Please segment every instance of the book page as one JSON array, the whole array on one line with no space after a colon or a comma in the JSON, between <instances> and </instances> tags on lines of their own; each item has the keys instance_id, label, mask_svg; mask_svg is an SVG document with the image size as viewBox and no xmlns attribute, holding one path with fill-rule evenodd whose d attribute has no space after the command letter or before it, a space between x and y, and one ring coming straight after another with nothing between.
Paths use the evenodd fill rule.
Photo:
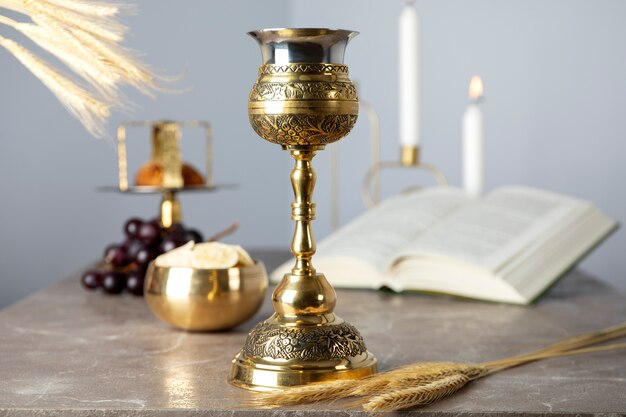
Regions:
<instances>
[{"instance_id":1,"label":"book page","mask_svg":"<svg viewBox=\"0 0 626 417\"><path fill-rule=\"evenodd\" d=\"M436 187L395 196L384 201L319 243L316 259L335 257L351 257L363 260L381 271L386 270L402 247L415 238L427 228L461 206L469 200L461 190L448 187Z\"/></svg>"},{"instance_id":2,"label":"book page","mask_svg":"<svg viewBox=\"0 0 626 417\"><path fill-rule=\"evenodd\" d=\"M466 205L447 219L408 244L401 253L400 258L415 256L420 254L439 255L459 261L465 261L493 272L505 266L528 246L550 236L550 231L561 228L563 223L573 221L587 205L579 200L549 192L523 187L507 187L492 192L483 199Z\"/></svg>"}]
</instances>

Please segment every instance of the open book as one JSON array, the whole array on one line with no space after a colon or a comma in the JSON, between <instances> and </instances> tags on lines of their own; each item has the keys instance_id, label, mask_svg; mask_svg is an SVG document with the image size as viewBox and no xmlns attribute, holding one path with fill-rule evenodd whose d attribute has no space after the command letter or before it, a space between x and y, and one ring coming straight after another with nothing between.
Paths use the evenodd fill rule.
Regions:
<instances>
[{"instance_id":1,"label":"open book","mask_svg":"<svg viewBox=\"0 0 626 417\"><path fill-rule=\"evenodd\" d=\"M385 286L397 292L410 290L442 293L485 300L518 304L529 304L615 229L617 224L588 202L549 192L526 187L512 186L498 189L478 200L467 197L462 190L449 187L438 187L396 196L388 199L320 242L314 264L335 287L377 289ZM291 268L293 261L283 265L274 272L273 279L278 280Z\"/></svg>"}]
</instances>

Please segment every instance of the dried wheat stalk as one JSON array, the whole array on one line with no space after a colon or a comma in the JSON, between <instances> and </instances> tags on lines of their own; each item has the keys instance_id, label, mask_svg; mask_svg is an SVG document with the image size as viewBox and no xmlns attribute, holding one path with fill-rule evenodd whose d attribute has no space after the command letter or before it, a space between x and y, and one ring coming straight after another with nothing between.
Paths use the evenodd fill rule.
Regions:
<instances>
[{"instance_id":1,"label":"dried wheat stalk","mask_svg":"<svg viewBox=\"0 0 626 417\"><path fill-rule=\"evenodd\" d=\"M101 129L101 124L110 114L111 104L100 100L73 82L65 75L59 72L45 62L34 55L22 46L11 40L0 36L0 45L8 50L22 63L48 88L55 94L70 113L82 121L96 135L104 135L105 132Z\"/></svg>"},{"instance_id":2,"label":"dried wheat stalk","mask_svg":"<svg viewBox=\"0 0 626 417\"><path fill-rule=\"evenodd\" d=\"M125 5L115 4L110 4L98 2L79 0L45 0L43 2L66 8L70 10L74 10L82 14L90 16L107 17L114 16L119 13L121 8L129 8Z\"/></svg>"},{"instance_id":3,"label":"dried wheat stalk","mask_svg":"<svg viewBox=\"0 0 626 417\"><path fill-rule=\"evenodd\" d=\"M588 347L626 336L626 323L599 331L574 337L528 353L494 361L475 364L468 364L449 362L423 362L409 365L359 380L341 380L311 384L268 393L261 394L252 400L252 405L268 408L286 405L293 405L328 400L336 400L351 397L358 397L357 404L369 411L387 411L407 409L436 402L454 393L470 382L493 373L534 361L563 356L606 351L626 349L626 344Z\"/></svg>"},{"instance_id":4,"label":"dried wheat stalk","mask_svg":"<svg viewBox=\"0 0 626 417\"><path fill-rule=\"evenodd\" d=\"M422 385L410 386L390 392L373 396L363 403L363 408L368 411L402 410L419 406L433 403L445 398L457 391L468 383L470 379L462 373L456 373Z\"/></svg>"},{"instance_id":5,"label":"dried wheat stalk","mask_svg":"<svg viewBox=\"0 0 626 417\"><path fill-rule=\"evenodd\" d=\"M29 17L36 16L47 16L58 21L68 27L76 27L88 31L101 38L111 42L122 42L128 29L127 27L116 20L116 16L129 9L124 5L110 4L108 13L98 13L94 11L98 5L103 6L107 4L102 2L86 1L66 2L34 0L1 0L1 7L13 10ZM80 3L82 7L76 6ZM90 9L88 5L92 6Z\"/></svg>"},{"instance_id":6,"label":"dried wheat stalk","mask_svg":"<svg viewBox=\"0 0 626 417\"><path fill-rule=\"evenodd\" d=\"M54 56L74 73L76 78L63 73L16 42L3 37L0 45L12 54L51 90L59 100L94 136L101 137L106 135L105 123L112 109L125 110L132 106L119 90L124 85L129 85L145 94L150 95L160 88L158 84L159 78L129 52L121 47L127 27L115 20L120 13L132 10L129 6L102 2L82 0L0 0L0 8L8 9L30 18L30 22L16 21L0 14L0 24L8 26L23 34L39 47Z\"/></svg>"},{"instance_id":7,"label":"dried wheat stalk","mask_svg":"<svg viewBox=\"0 0 626 417\"><path fill-rule=\"evenodd\" d=\"M336 400L349 397L370 395L383 393L393 389L403 388L410 384L427 384L462 372L470 378L485 373L489 369L475 365L460 364L449 362L424 362L410 365L374 375L360 380L356 384L355 380L338 380L307 385L280 391L265 393L253 400L255 405L269 408L281 405L293 405L328 400Z\"/></svg>"}]
</instances>

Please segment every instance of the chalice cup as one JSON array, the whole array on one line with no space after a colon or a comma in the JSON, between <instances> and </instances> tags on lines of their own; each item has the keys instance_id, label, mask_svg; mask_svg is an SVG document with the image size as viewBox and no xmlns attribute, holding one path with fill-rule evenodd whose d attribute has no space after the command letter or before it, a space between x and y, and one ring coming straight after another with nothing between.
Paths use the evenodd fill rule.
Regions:
<instances>
[{"instance_id":1,"label":"chalice cup","mask_svg":"<svg viewBox=\"0 0 626 417\"><path fill-rule=\"evenodd\" d=\"M233 360L229 380L233 385L254 390L270 390L327 380L360 378L376 373L376 359L367 349L362 337L356 328L333 313L336 303L336 293L323 274L317 272L311 261L316 249L310 222L315 219L316 206L311 200L317 176L311 164L313 157L328 144L340 140L351 131L358 117L358 99L356 89L349 78L347 66L342 63L347 42L358 33L346 30L316 29L265 29L248 33L260 44L263 62L258 71L258 77L249 95L248 111L250 123L255 132L264 139L280 145L296 160L290 177L296 200L292 204L292 218L296 223L291 249L295 259L295 265L273 292L272 301L275 313L251 330L242 349Z\"/></svg>"}]
</instances>

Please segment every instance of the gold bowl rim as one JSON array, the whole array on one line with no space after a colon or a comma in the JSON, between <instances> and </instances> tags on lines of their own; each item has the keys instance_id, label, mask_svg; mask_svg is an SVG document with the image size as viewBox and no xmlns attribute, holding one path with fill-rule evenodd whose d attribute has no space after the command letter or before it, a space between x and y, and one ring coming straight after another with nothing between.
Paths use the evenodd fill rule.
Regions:
<instances>
[{"instance_id":1,"label":"gold bowl rim","mask_svg":"<svg viewBox=\"0 0 626 417\"><path fill-rule=\"evenodd\" d=\"M256 259L253 259L254 265L234 266L227 268L198 268L187 266L162 266L156 265L155 261L151 261L149 266L153 269L159 269L163 270L174 269L174 268L179 269L194 270L192 271L205 272L219 271L242 270L251 269L261 267L265 267L264 263L260 260Z\"/></svg>"}]
</instances>

